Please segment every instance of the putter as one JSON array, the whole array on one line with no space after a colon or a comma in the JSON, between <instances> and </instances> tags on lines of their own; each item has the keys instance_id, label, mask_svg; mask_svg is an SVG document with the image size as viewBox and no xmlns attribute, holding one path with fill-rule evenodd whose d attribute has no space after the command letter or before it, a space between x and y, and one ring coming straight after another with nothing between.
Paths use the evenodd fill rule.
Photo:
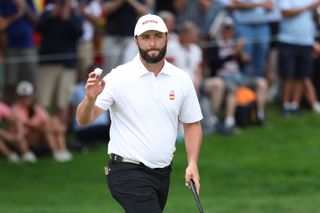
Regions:
<instances>
[{"instance_id":1,"label":"putter","mask_svg":"<svg viewBox=\"0 0 320 213\"><path fill-rule=\"evenodd\" d=\"M202 207L199 196L196 190L194 181L193 180L192 178L191 180L190 187L192 191L195 201L198 207L200 213L204 213L203 207Z\"/></svg>"}]
</instances>

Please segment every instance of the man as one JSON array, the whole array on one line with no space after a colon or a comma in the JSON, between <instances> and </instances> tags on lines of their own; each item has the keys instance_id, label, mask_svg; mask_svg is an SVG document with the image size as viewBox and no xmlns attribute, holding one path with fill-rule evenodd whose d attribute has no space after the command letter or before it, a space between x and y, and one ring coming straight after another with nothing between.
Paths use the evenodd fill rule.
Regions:
<instances>
[{"instance_id":1,"label":"man","mask_svg":"<svg viewBox=\"0 0 320 213\"><path fill-rule=\"evenodd\" d=\"M312 75L313 63L313 52L314 36L316 33L315 24L313 20L313 13L320 5L320 0L312 0L300 1L296 0L288 1L281 0L279 3L283 18L282 22L280 23L279 36L279 72L282 83L282 113L285 117L299 114L300 108L300 101L303 91L303 87L305 86L306 91L310 98L314 100L312 104L315 112L319 111L319 107L316 101L315 92L313 86L310 81Z\"/></svg>"},{"instance_id":2,"label":"man","mask_svg":"<svg viewBox=\"0 0 320 213\"><path fill-rule=\"evenodd\" d=\"M107 181L111 192L114 197L122 206L126 212L150 212L155 213L163 211L167 198L170 178L171 166L175 145L178 123L182 122L184 126L186 148L188 159L188 164L185 175L185 182L187 186L193 178L198 194L200 189L199 176L197 163L202 137L200 122L202 115L193 84L187 73L170 64L164 59L168 37L168 31L166 25L160 17L150 14L141 17L136 24L134 32L135 40L139 50L139 55L129 62L114 69L102 80L92 72L89 76L86 86L86 96L77 109L77 120L79 124L86 125L93 121L105 110L110 109L111 120L110 139L108 152L111 159L106 170Z\"/></svg>"}]
</instances>

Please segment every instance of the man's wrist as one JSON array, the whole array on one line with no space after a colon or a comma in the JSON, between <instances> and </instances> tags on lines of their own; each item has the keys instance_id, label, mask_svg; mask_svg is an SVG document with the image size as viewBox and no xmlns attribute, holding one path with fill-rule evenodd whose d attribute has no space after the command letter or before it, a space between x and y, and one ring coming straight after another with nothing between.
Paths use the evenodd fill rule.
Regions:
<instances>
[{"instance_id":1,"label":"man's wrist","mask_svg":"<svg viewBox=\"0 0 320 213\"><path fill-rule=\"evenodd\" d=\"M198 167L198 162L195 160L189 160L188 165L188 166L197 167Z\"/></svg>"},{"instance_id":2,"label":"man's wrist","mask_svg":"<svg viewBox=\"0 0 320 213\"><path fill-rule=\"evenodd\" d=\"M90 105L94 105L96 100L96 96L95 98L91 98L87 96L85 96L85 98L86 102Z\"/></svg>"}]
</instances>

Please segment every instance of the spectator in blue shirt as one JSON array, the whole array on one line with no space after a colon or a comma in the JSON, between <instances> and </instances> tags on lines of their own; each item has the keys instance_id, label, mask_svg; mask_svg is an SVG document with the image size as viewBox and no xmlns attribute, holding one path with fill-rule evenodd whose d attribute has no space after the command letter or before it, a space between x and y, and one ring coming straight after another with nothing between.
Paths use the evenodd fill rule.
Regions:
<instances>
[{"instance_id":1,"label":"spectator in blue shirt","mask_svg":"<svg viewBox=\"0 0 320 213\"><path fill-rule=\"evenodd\" d=\"M309 94L314 94L314 89L310 84L310 78L312 74L313 66L313 50L315 31L315 24L313 20L313 11L317 9L320 5L320 0L290 0L292 1L284 0L280 0L279 3L283 16L283 20L280 24L279 37L279 70L282 83L282 111L284 116L287 116L291 114L297 114L299 111L300 100L303 92L303 84L305 84L307 90L309 90ZM317 105L311 107L317 112Z\"/></svg>"},{"instance_id":2,"label":"spectator in blue shirt","mask_svg":"<svg viewBox=\"0 0 320 213\"><path fill-rule=\"evenodd\" d=\"M8 89L14 89L16 84L20 81L25 80L32 82L34 82L37 60L35 46L33 40L34 25L37 20L37 16L34 4L32 0L0 0L0 21L2 22L0 29L5 30L7 42L5 49L5 58L6 62L5 73L5 83ZM10 91L6 91L11 94Z\"/></svg>"},{"instance_id":3,"label":"spectator in blue shirt","mask_svg":"<svg viewBox=\"0 0 320 213\"><path fill-rule=\"evenodd\" d=\"M246 42L245 51L249 54L251 61L248 65L244 67L244 73L248 76L265 77L265 61L266 61L269 48L270 37L271 31L270 33L269 23L273 17L272 14L274 11L274 4L273 0L223 0L226 5L231 9L232 9L232 13L236 22L236 33L239 38L244 38Z\"/></svg>"}]
</instances>

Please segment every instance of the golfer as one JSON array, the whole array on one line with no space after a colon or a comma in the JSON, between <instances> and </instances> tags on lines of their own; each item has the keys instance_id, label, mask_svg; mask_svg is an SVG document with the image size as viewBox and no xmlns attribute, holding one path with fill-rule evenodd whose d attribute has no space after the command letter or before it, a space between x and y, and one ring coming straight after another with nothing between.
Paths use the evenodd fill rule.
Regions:
<instances>
[{"instance_id":1,"label":"golfer","mask_svg":"<svg viewBox=\"0 0 320 213\"><path fill-rule=\"evenodd\" d=\"M86 125L92 122L105 110L109 109L111 117L110 141L108 147L108 152L110 159L106 168L106 179L112 195L128 213L134 212L141 213L161 213L165 206L168 194L172 161L175 148L175 142L177 133L178 123L182 122L184 127L185 141L188 163L185 173L185 183L187 187L193 178L198 194L200 189L198 165L198 159L202 138L202 133L200 122L202 116L196 93L192 82L187 73L164 60L168 38L168 30L162 19L155 15L148 14L142 17L137 21L134 32L134 38L140 53L131 61L115 68L101 80L94 72L89 73L86 85L86 96L77 109L77 120L80 125Z\"/></svg>"}]
</instances>

